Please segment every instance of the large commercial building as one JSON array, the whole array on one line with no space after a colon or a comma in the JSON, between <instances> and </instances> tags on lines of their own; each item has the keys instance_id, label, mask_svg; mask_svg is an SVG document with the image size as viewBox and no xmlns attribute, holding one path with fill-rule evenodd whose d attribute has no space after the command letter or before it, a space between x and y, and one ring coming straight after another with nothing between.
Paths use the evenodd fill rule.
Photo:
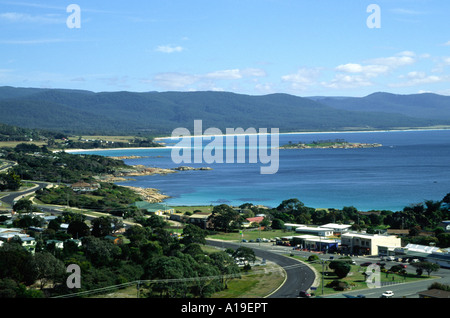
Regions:
<instances>
[{"instance_id":1,"label":"large commercial building","mask_svg":"<svg viewBox=\"0 0 450 318\"><path fill-rule=\"evenodd\" d=\"M379 247L401 247L401 239L396 236L392 235L365 234L362 233L349 233L341 234L341 252L346 253L360 255L379 255Z\"/></svg>"}]
</instances>

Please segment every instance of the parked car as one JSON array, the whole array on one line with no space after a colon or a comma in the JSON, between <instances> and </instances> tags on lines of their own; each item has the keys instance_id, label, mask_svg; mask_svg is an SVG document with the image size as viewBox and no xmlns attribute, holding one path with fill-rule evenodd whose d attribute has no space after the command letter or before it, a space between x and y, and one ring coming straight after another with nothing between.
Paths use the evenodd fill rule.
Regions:
<instances>
[{"instance_id":1,"label":"parked car","mask_svg":"<svg viewBox=\"0 0 450 318\"><path fill-rule=\"evenodd\" d=\"M299 293L299 297L302 297L307 298L311 297L311 294L305 291L300 291Z\"/></svg>"},{"instance_id":2,"label":"parked car","mask_svg":"<svg viewBox=\"0 0 450 318\"><path fill-rule=\"evenodd\" d=\"M381 298L392 298L394 295L393 291L385 291L381 296Z\"/></svg>"},{"instance_id":3,"label":"parked car","mask_svg":"<svg viewBox=\"0 0 450 318\"><path fill-rule=\"evenodd\" d=\"M359 266L365 267L369 266L373 263L369 262L364 262L366 263L363 263Z\"/></svg>"},{"instance_id":4,"label":"parked car","mask_svg":"<svg viewBox=\"0 0 450 318\"><path fill-rule=\"evenodd\" d=\"M407 267L408 266L404 264L400 264L397 266L401 266L399 267L406 269Z\"/></svg>"}]
</instances>

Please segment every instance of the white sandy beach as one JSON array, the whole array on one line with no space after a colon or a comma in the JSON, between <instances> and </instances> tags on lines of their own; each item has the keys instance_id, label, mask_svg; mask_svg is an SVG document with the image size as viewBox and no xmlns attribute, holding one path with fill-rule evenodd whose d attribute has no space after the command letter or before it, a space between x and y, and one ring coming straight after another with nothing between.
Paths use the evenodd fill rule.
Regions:
<instances>
[{"instance_id":1,"label":"white sandy beach","mask_svg":"<svg viewBox=\"0 0 450 318\"><path fill-rule=\"evenodd\" d=\"M379 130L365 130L343 131L319 131L297 132L290 132L276 133L279 135L322 134L359 133L371 133L394 132L417 131L444 131L450 129L450 128L421 128L401 129ZM183 148L185 147L169 146L164 145L161 147L141 147L119 148L104 148L82 149L74 149L56 150L52 152L59 152L64 151L68 153L105 151L126 150L134 150L157 149L164 149ZM269 133L243 134L229 134L207 135L191 135L176 137L169 136L163 137L157 137L153 139L161 141L168 139L192 138L205 137L224 137L231 136L235 137L240 136L263 136L273 134L268 132Z\"/></svg>"}]
</instances>

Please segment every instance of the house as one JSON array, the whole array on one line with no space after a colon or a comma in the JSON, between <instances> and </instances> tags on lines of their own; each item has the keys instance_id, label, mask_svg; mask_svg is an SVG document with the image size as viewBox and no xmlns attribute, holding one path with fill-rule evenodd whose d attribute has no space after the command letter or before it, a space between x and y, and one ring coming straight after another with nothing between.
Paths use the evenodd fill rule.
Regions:
<instances>
[{"instance_id":1,"label":"house","mask_svg":"<svg viewBox=\"0 0 450 318\"><path fill-rule=\"evenodd\" d=\"M62 249L64 248L64 243L63 241L55 240L47 240L46 243L48 245L54 244L55 248Z\"/></svg>"},{"instance_id":2,"label":"house","mask_svg":"<svg viewBox=\"0 0 450 318\"><path fill-rule=\"evenodd\" d=\"M92 192L97 190L100 188L100 184L96 183L89 183L80 181L71 185L72 190L75 192Z\"/></svg>"},{"instance_id":3,"label":"house","mask_svg":"<svg viewBox=\"0 0 450 318\"><path fill-rule=\"evenodd\" d=\"M251 224L260 224L264 219L263 215L258 217L246 218L246 222L243 225L243 227L249 227L253 225Z\"/></svg>"},{"instance_id":4,"label":"house","mask_svg":"<svg viewBox=\"0 0 450 318\"><path fill-rule=\"evenodd\" d=\"M28 251L32 253L34 253L36 244L36 242L35 238L23 233L20 232L23 230L17 229L0 229L1 230L0 235L0 247L4 243L16 238L20 239L21 243L22 246ZM12 230L13 231L8 231L8 230Z\"/></svg>"},{"instance_id":5,"label":"house","mask_svg":"<svg viewBox=\"0 0 450 318\"><path fill-rule=\"evenodd\" d=\"M211 213L206 213L198 212L188 217L187 222L198 226L203 229L207 229L207 228L211 227L211 221L208 221L209 217L210 217Z\"/></svg>"}]
</instances>

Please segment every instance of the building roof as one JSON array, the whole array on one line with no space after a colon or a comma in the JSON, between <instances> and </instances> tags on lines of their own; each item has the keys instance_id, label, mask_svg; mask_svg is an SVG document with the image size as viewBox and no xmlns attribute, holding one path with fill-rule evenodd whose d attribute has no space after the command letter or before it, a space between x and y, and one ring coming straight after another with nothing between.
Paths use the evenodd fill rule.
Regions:
<instances>
[{"instance_id":1,"label":"building roof","mask_svg":"<svg viewBox=\"0 0 450 318\"><path fill-rule=\"evenodd\" d=\"M246 220L251 223L253 222L260 223L262 220L263 222L264 217L253 217L251 218L247 218Z\"/></svg>"},{"instance_id":2,"label":"building roof","mask_svg":"<svg viewBox=\"0 0 450 318\"><path fill-rule=\"evenodd\" d=\"M436 289L431 289L429 290L424 291L417 293L422 297L441 298L450 298L450 292L448 291Z\"/></svg>"},{"instance_id":3,"label":"building roof","mask_svg":"<svg viewBox=\"0 0 450 318\"><path fill-rule=\"evenodd\" d=\"M351 227L351 225L341 224L331 223L329 223L327 224L319 226L323 228L340 229L347 229Z\"/></svg>"}]
</instances>

